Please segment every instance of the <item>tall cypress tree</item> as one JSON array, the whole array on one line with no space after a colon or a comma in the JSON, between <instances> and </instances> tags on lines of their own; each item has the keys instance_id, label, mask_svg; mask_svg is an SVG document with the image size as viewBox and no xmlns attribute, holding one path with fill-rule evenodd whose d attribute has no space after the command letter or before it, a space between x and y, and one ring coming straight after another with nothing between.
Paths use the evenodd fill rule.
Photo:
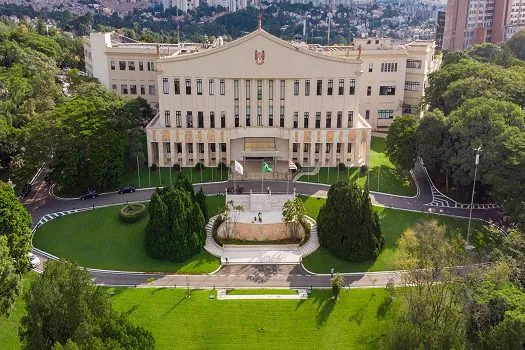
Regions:
<instances>
[{"instance_id":1,"label":"tall cypress tree","mask_svg":"<svg viewBox=\"0 0 525 350\"><path fill-rule=\"evenodd\" d=\"M208 216L208 212L206 204L206 197L204 193L202 186L199 191L197 193L195 197L195 200L198 204L204 216L205 221L208 221L209 217Z\"/></svg>"},{"instance_id":2,"label":"tall cypress tree","mask_svg":"<svg viewBox=\"0 0 525 350\"><path fill-rule=\"evenodd\" d=\"M360 262L376 258L384 246L384 240L381 234L377 213L373 212L367 190L362 190L355 185L344 181L339 181L331 186L326 203L321 209L318 216L318 230L320 245L326 248L334 255L340 258L354 262Z\"/></svg>"},{"instance_id":3,"label":"tall cypress tree","mask_svg":"<svg viewBox=\"0 0 525 350\"><path fill-rule=\"evenodd\" d=\"M168 240L167 236L169 227L168 222L168 210L161 197L156 191L152 195L148 210L149 210L149 220L146 229L146 242L148 254L154 258L161 259L165 259L167 255L166 249L166 244Z\"/></svg>"}]
</instances>

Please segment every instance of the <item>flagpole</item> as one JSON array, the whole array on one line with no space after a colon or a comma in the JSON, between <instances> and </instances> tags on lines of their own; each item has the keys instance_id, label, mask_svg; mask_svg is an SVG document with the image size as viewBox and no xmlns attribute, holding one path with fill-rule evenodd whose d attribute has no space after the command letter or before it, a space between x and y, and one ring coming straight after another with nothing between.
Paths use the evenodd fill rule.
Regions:
<instances>
[{"instance_id":1,"label":"flagpole","mask_svg":"<svg viewBox=\"0 0 525 350\"><path fill-rule=\"evenodd\" d=\"M264 193L264 157L262 160L261 166L262 176L261 189L261 193Z\"/></svg>"},{"instance_id":2,"label":"flagpole","mask_svg":"<svg viewBox=\"0 0 525 350\"><path fill-rule=\"evenodd\" d=\"M232 174L233 178L234 186L234 190L233 192L235 195L236 191L236 179L235 175L236 171L235 167L236 163L235 164L236 160L234 160L234 165Z\"/></svg>"}]
</instances>

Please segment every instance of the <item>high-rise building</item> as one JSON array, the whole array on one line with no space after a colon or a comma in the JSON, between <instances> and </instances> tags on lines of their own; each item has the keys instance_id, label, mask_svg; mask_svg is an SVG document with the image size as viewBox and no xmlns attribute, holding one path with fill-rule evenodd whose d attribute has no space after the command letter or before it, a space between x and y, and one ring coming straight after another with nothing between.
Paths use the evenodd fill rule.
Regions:
<instances>
[{"instance_id":1,"label":"high-rise building","mask_svg":"<svg viewBox=\"0 0 525 350\"><path fill-rule=\"evenodd\" d=\"M172 7L176 7L180 10L184 12L186 12L189 10L193 10L197 8L200 4L200 0L163 0L163 8L166 9Z\"/></svg>"},{"instance_id":2,"label":"high-rise building","mask_svg":"<svg viewBox=\"0 0 525 350\"><path fill-rule=\"evenodd\" d=\"M468 49L474 45L488 42L491 43L496 43L504 41L508 35L509 27L516 27L521 25L525 25L525 0L448 0L443 38L443 50L463 50Z\"/></svg>"},{"instance_id":3,"label":"high-rise building","mask_svg":"<svg viewBox=\"0 0 525 350\"><path fill-rule=\"evenodd\" d=\"M435 37L436 49L438 50L442 50L443 48L443 38L445 27L446 12L444 11L438 11L436 28Z\"/></svg>"}]
</instances>

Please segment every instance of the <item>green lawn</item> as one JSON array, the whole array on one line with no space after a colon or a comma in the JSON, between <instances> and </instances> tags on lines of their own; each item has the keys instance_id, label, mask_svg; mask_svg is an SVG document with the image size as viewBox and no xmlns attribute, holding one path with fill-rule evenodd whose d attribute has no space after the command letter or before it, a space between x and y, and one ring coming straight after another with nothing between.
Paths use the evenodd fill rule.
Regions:
<instances>
[{"instance_id":1,"label":"green lawn","mask_svg":"<svg viewBox=\"0 0 525 350\"><path fill-rule=\"evenodd\" d=\"M332 267L338 272L388 271L394 269L395 254L397 241L405 230L419 221L430 219L435 219L441 224L445 224L450 234L457 233L466 234L468 221L464 219L391 209L375 206L374 209L378 212L380 220L382 232L385 238L385 247L376 260L359 263L351 263L337 258L330 254L327 250L322 248L311 255L303 259L304 266L310 271L320 273L328 273ZM488 228L478 221L474 221L472 227L471 235L475 245L479 247L484 245L486 240L490 238L490 234ZM305 203L306 214L316 219L321 207L327 199L312 197L303 197L302 198Z\"/></svg>"},{"instance_id":2,"label":"green lawn","mask_svg":"<svg viewBox=\"0 0 525 350\"><path fill-rule=\"evenodd\" d=\"M147 217L134 224L124 223L118 219L118 212L121 206L112 206L57 218L47 223L37 230L33 239L33 246L59 257L74 261L82 266L94 268L130 271L159 272L172 272L194 274L207 273L215 270L220 266L220 261L203 250L199 255L183 263L177 263L153 259L147 255L145 244L145 227L147 223ZM215 215L224 204L224 196L209 196L207 200L209 215Z\"/></svg>"},{"instance_id":3,"label":"green lawn","mask_svg":"<svg viewBox=\"0 0 525 350\"><path fill-rule=\"evenodd\" d=\"M349 168L339 173L335 167L327 168L321 168L318 175L312 176L304 176L300 178L300 181L331 184L339 180L347 179L352 182L356 182L359 186L364 187L368 181L370 190L394 194L399 195L412 196L416 194L416 188L410 174L401 175L397 172L395 167L390 161L385 153L385 139L378 137L372 137L370 157L370 168L368 173L369 181L366 174L361 174L358 168Z\"/></svg>"},{"instance_id":4,"label":"green lawn","mask_svg":"<svg viewBox=\"0 0 525 350\"><path fill-rule=\"evenodd\" d=\"M18 330L22 316L25 315L25 303L22 297L24 291L28 289L31 282L33 280L39 276L36 272L31 271L23 277L23 286L20 295L15 302L13 310L10 317L0 316L0 348L5 349L20 349L21 347L18 335Z\"/></svg>"},{"instance_id":5,"label":"green lawn","mask_svg":"<svg viewBox=\"0 0 525 350\"><path fill-rule=\"evenodd\" d=\"M314 290L308 300L223 300L209 299L210 291L193 291L191 298L185 298L186 291L182 289L119 289L113 297L114 309L128 314L131 321L153 332L158 349L202 349L206 348L221 349L283 349L326 348L335 349L378 348L377 343L391 323L397 304L389 311L385 309L384 298L388 295L384 289L363 289L343 290L340 299L335 303L330 300L331 291Z\"/></svg>"}]
</instances>

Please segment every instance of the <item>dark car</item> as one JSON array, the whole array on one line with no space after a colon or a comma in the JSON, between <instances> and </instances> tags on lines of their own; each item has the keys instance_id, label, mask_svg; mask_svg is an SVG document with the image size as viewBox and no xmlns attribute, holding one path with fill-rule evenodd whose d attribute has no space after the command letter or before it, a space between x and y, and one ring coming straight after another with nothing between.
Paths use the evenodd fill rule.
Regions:
<instances>
[{"instance_id":1,"label":"dark car","mask_svg":"<svg viewBox=\"0 0 525 350\"><path fill-rule=\"evenodd\" d=\"M30 183L26 183L23 187L21 193L22 197L24 197L28 195L31 191L32 189L32 185Z\"/></svg>"},{"instance_id":2,"label":"dark car","mask_svg":"<svg viewBox=\"0 0 525 350\"><path fill-rule=\"evenodd\" d=\"M130 193L135 192L136 188L132 185L126 185L119 189L118 193L121 194L126 193Z\"/></svg>"},{"instance_id":3,"label":"dark car","mask_svg":"<svg viewBox=\"0 0 525 350\"><path fill-rule=\"evenodd\" d=\"M90 199L98 197L98 193L96 190L92 189L88 189L84 191L84 192L80 197L81 200Z\"/></svg>"}]
</instances>

